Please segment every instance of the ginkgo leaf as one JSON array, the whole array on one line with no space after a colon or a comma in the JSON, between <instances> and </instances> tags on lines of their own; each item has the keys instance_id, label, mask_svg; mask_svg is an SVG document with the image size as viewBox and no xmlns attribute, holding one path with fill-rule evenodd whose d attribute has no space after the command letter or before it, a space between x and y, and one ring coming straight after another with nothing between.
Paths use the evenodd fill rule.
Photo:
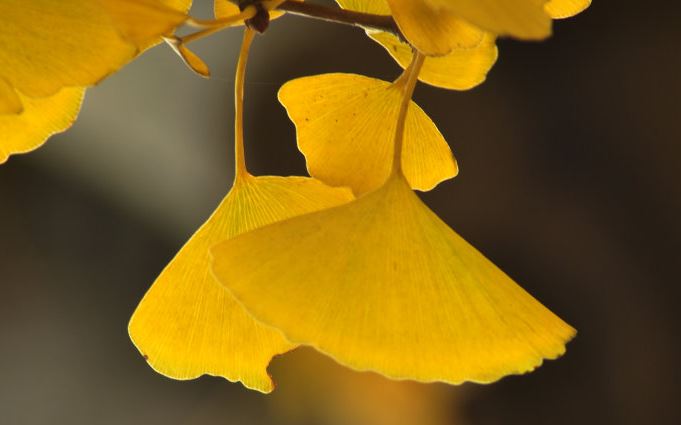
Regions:
<instances>
[{"instance_id":1,"label":"ginkgo leaf","mask_svg":"<svg viewBox=\"0 0 681 425\"><path fill-rule=\"evenodd\" d=\"M358 195L380 187L389 176L393 151L394 136L402 95L399 85L359 75L335 73L301 78L287 82L279 91L279 100L286 108L291 119L296 125L299 148L306 158L308 169L311 175L333 186L348 186ZM418 105L412 102L408 112L402 162L405 175L412 187L421 190L430 190L442 181L454 177L459 170L447 143L433 122Z\"/></svg>"},{"instance_id":2,"label":"ginkgo leaf","mask_svg":"<svg viewBox=\"0 0 681 425\"><path fill-rule=\"evenodd\" d=\"M465 49L456 49L444 56L432 57L426 57L418 77L420 81L442 88L458 90L468 90L484 82L487 74L496 61L499 53L495 43L495 38L490 34L485 34L482 41L475 48ZM411 47L392 34L384 32L366 32L371 38L380 43L399 64L402 68L406 68L409 64L413 55Z\"/></svg>"},{"instance_id":3,"label":"ginkgo leaf","mask_svg":"<svg viewBox=\"0 0 681 425\"><path fill-rule=\"evenodd\" d=\"M276 221L348 202L353 198L349 190L329 187L311 178L295 177L255 177L243 175L205 224L196 232L164 270L142 300L131 319L129 329L131 339L153 368L164 375L177 379L192 379L204 374L222 376L231 381L241 381L246 387L269 393L274 387L266 369L273 356L294 348L277 330L261 325L252 318L211 275L209 269L209 248L218 242Z\"/></svg>"},{"instance_id":4,"label":"ginkgo leaf","mask_svg":"<svg viewBox=\"0 0 681 425\"><path fill-rule=\"evenodd\" d=\"M337 0L338 4L345 9L377 14L387 15L392 14L401 31L411 44L424 54L435 56L445 55L455 49L475 47L481 42L484 32L445 10L436 10L423 1L365 0Z\"/></svg>"},{"instance_id":5,"label":"ginkgo leaf","mask_svg":"<svg viewBox=\"0 0 681 425\"><path fill-rule=\"evenodd\" d=\"M102 2L89 0L3 0L0 4L0 46L0 77L4 79L21 94L31 97L43 97L52 95L64 86L88 86L96 83L109 74L117 70L134 57L143 46L138 46L123 40ZM169 5L183 4L188 6L190 1L167 0ZM161 34L156 34L159 43ZM131 0L126 0L122 3L128 4Z\"/></svg>"},{"instance_id":6,"label":"ginkgo leaf","mask_svg":"<svg viewBox=\"0 0 681 425\"><path fill-rule=\"evenodd\" d=\"M348 204L275 223L218 244L212 250L214 275L255 318L280 330L290 341L311 346L353 369L372 370L393 378L458 383L469 381L488 383L507 375L530 372L546 359L553 359L564 353L566 343L576 332L526 292L451 229L423 204L399 174L394 174L383 187Z\"/></svg>"},{"instance_id":7,"label":"ginkgo leaf","mask_svg":"<svg viewBox=\"0 0 681 425\"><path fill-rule=\"evenodd\" d=\"M84 88L66 88L49 97L34 99L19 95L23 110L21 114L0 115L0 164L6 161L9 155L28 152L42 145L49 136L64 131L70 127L78 115L84 92Z\"/></svg>"},{"instance_id":8,"label":"ginkgo leaf","mask_svg":"<svg viewBox=\"0 0 681 425\"><path fill-rule=\"evenodd\" d=\"M591 3L591 0L549 0L545 7L546 11L552 18L557 19L569 18L583 11L589 7Z\"/></svg>"},{"instance_id":9,"label":"ginkgo leaf","mask_svg":"<svg viewBox=\"0 0 681 425\"><path fill-rule=\"evenodd\" d=\"M422 3L436 11L447 11L482 29L498 35L510 36L521 39L542 39L548 37L551 33L551 19L544 9L547 0L451 0L390 0L393 11L398 7L405 7L410 3Z\"/></svg>"}]
</instances>

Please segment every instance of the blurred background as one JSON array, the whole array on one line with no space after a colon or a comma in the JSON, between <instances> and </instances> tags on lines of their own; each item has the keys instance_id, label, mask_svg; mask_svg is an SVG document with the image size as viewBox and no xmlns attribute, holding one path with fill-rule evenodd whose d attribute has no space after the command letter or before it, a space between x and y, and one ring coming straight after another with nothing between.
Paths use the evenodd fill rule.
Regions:
<instances>
[{"instance_id":1,"label":"blurred background","mask_svg":"<svg viewBox=\"0 0 681 425\"><path fill-rule=\"evenodd\" d=\"M187 382L172 381L151 371L127 337L127 319L155 277L228 191L232 177L233 74L241 33L235 28L198 43L196 49L209 64L215 77L206 81L190 73L168 48L159 45L89 92L75 127L32 154L12 157L0 170L0 424L278 424L323 425L680 424L679 264L681 260L681 55L681 3L595 0L591 8L576 18L555 23L555 36L543 43L500 42L500 58L484 85L463 94L419 85L415 98L439 126L460 162L460 176L421 196L442 218L541 301L580 331L561 360L549 362L530 375L509 377L489 386L466 384L460 387L391 382L378 376L347 371L309 350L277 358L270 369L279 387L268 397L220 379L207 377ZM296 150L294 129L275 96L280 85L293 77L338 71L359 73L392 80L400 71L382 48L365 37L362 30L288 16L274 22L268 32L256 40L249 65L246 108L247 159L254 174L304 175L304 157ZM211 1L196 0L195 16L210 17Z\"/></svg>"}]
</instances>

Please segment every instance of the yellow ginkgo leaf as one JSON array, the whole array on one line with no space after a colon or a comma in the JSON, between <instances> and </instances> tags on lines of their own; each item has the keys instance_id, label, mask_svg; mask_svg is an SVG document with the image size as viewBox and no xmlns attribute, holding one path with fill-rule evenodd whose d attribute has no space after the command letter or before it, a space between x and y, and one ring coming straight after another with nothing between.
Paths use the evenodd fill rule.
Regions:
<instances>
[{"instance_id":1,"label":"yellow ginkgo leaf","mask_svg":"<svg viewBox=\"0 0 681 425\"><path fill-rule=\"evenodd\" d=\"M294 348L277 330L263 326L254 320L211 275L209 268L209 248L218 242L276 221L348 202L353 198L349 190L329 187L311 178L295 177L253 177L243 173L237 180L234 187L207 221L193 236L164 270L142 300L130 321L129 332L132 340L153 368L163 374L176 379L192 379L204 374L222 376L231 381L241 381L246 387L269 393L274 388L266 369L273 356Z\"/></svg>"},{"instance_id":2,"label":"yellow ginkgo leaf","mask_svg":"<svg viewBox=\"0 0 681 425\"><path fill-rule=\"evenodd\" d=\"M386 180L390 172L395 129L402 96L400 81L392 84L384 81L359 75L335 73L301 78L288 82L279 90L279 100L285 106L291 119L296 125L299 148L306 158L308 169L311 175L333 186L348 186L358 195L379 188ZM454 177L459 170L447 143L433 122L418 105L412 102L407 117L402 164L407 179L413 188L421 190L430 190L442 181Z\"/></svg>"},{"instance_id":3,"label":"yellow ginkgo leaf","mask_svg":"<svg viewBox=\"0 0 681 425\"><path fill-rule=\"evenodd\" d=\"M51 96L37 99L29 98L19 95L23 108L23 112L19 114L0 115L0 164L6 161L9 155L31 151L42 145L49 136L63 131L70 127L78 115L84 92L84 88L66 88Z\"/></svg>"},{"instance_id":4,"label":"yellow ginkgo leaf","mask_svg":"<svg viewBox=\"0 0 681 425\"><path fill-rule=\"evenodd\" d=\"M338 4L345 9L368 13L387 15L392 14L400 30L413 46L425 54L433 56L445 55L455 49L475 47L481 42L484 32L445 10L435 9L423 1L379 0L337 0Z\"/></svg>"},{"instance_id":5,"label":"yellow ginkgo leaf","mask_svg":"<svg viewBox=\"0 0 681 425\"><path fill-rule=\"evenodd\" d=\"M510 36L521 39L542 39L548 37L551 33L551 19L544 9L547 0L424 0L389 0L392 6L393 14L398 6L403 7L410 3L421 3L437 12L447 11L482 29L498 35Z\"/></svg>"},{"instance_id":6,"label":"yellow ginkgo leaf","mask_svg":"<svg viewBox=\"0 0 681 425\"><path fill-rule=\"evenodd\" d=\"M212 249L214 274L255 318L282 331L290 341L311 346L353 369L372 370L393 378L423 381L441 381L456 384L466 381L485 383L494 381L506 375L530 372L546 359L553 359L564 353L566 343L576 332L526 292L451 229L420 201L400 174L395 173L383 187L348 204L272 224L223 242Z\"/></svg>"},{"instance_id":7,"label":"yellow ginkgo leaf","mask_svg":"<svg viewBox=\"0 0 681 425\"><path fill-rule=\"evenodd\" d=\"M583 11L589 7L591 3L591 0L549 0L545 7L546 11L552 18L557 19L569 18Z\"/></svg>"},{"instance_id":8,"label":"yellow ginkgo leaf","mask_svg":"<svg viewBox=\"0 0 681 425\"><path fill-rule=\"evenodd\" d=\"M3 0L0 5L0 77L4 79L21 94L31 97L43 97L52 95L63 87L74 86L88 86L96 83L128 62L141 49L148 46L139 46L123 40L103 2L88 0ZM167 0L169 5L183 4L188 6L191 1ZM121 4L130 4L131 0L125 0ZM161 42L160 33L155 41ZM147 23L156 28L156 23ZM110 5L114 0L106 0Z\"/></svg>"},{"instance_id":9,"label":"yellow ginkgo leaf","mask_svg":"<svg viewBox=\"0 0 681 425\"><path fill-rule=\"evenodd\" d=\"M468 90L484 82L487 74L496 61L499 53L495 43L495 37L486 33L482 40L476 47L468 49L456 49L444 56L432 57L426 57L418 77L420 81L438 87L457 90ZM412 56L412 49L392 34L384 32L369 32L368 35L373 39L383 45L392 57L405 69L408 65Z\"/></svg>"}]
</instances>

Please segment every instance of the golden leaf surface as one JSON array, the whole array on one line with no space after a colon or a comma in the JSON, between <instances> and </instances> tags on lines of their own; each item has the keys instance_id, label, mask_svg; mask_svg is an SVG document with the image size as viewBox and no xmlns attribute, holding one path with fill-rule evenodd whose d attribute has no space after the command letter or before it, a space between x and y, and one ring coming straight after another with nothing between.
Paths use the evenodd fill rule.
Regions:
<instances>
[{"instance_id":1,"label":"golden leaf surface","mask_svg":"<svg viewBox=\"0 0 681 425\"><path fill-rule=\"evenodd\" d=\"M543 39L551 35L551 19L544 9L546 0L404 0L390 0L393 4L393 11L398 4L404 5L414 2L418 2L435 11L447 11L477 27L497 35L510 36L520 39L533 40Z\"/></svg>"},{"instance_id":2,"label":"golden leaf surface","mask_svg":"<svg viewBox=\"0 0 681 425\"><path fill-rule=\"evenodd\" d=\"M332 186L348 186L358 195L379 188L389 176L392 162L394 135L402 96L399 84L353 74L334 73L301 78L287 82L279 91L279 100L286 108L291 119L296 125L299 148L306 158L308 169L311 175ZM454 177L458 171L456 162L446 141L435 125L422 109L412 101L407 118L402 162L405 175L412 187L421 190L430 190L442 181Z\"/></svg>"},{"instance_id":3,"label":"golden leaf surface","mask_svg":"<svg viewBox=\"0 0 681 425\"><path fill-rule=\"evenodd\" d=\"M21 100L19 96L11 85L7 81L0 77L0 116L8 114L20 114L23 110L23 106Z\"/></svg>"},{"instance_id":4,"label":"golden leaf surface","mask_svg":"<svg viewBox=\"0 0 681 425\"><path fill-rule=\"evenodd\" d=\"M426 57L418 77L419 80L430 85L446 89L461 90L468 90L475 87L485 81L487 74L495 63L498 56L498 50L493 36L487 33L476 47L465 49L456 49L444 56ZM402 68L406 68L410 62L412 55L411 47L392 34L384 32L368 32L369 37L380 43L399 64Z\"/></svg>"},{"instance_id":5,"label":"golden leaf surface","mask_svg":"<svg viewBox=\"0 0 681 425\"><path fill-rule=\"evenodd\" d=\"M212 215L184 246L158 277L137 308L129 323L129 333L134 343L155 370L169 377L177 379L192 379L204 374L221 376L231 381L241 381L246 387L263 392L272 392L273 384L266 368L273 356L286 352L294 347L276 330L262 325L255 321L212 276L209 269L209 248L218 242L280 220L348 202L352 197L349 190L329 187L311 178L297 177L254 177L243 174Z\"/></svg>"},{"instance_id":6,"label":"golden leaf surface","mask_svg":"<svg viewBox=\"0 0 681 425\"><path fill-rule=\"evenodd\" d=\"M420 201L401 175L395 173L383 187L348 204L272 224L221 243L212 249L214 274L257 319L282 331L290 341L311 346L353 369L375 371L392 378L429 382L438 381L456 384L466 381L489 383L506 375L529 372L542 363L543 359L553 359L564 353L566 342L574 336L575 330L538 302L451 229Z\"/></svg>"},{"instance_id":7,"label":"golden leaf surface","mask_svg":"<svg viewBox=\"0 0 681 425\"><path fill-rule=\"evenodd\" d=\"M21 114L0 115L0 164L5 162L9 155L28 152L42 145L49 136L64 131L70 127L75 120L79 112L85 88L72 87L63 89L52 96L36 99L19 95L23 110Z\"/></svg>"}]
</instances>

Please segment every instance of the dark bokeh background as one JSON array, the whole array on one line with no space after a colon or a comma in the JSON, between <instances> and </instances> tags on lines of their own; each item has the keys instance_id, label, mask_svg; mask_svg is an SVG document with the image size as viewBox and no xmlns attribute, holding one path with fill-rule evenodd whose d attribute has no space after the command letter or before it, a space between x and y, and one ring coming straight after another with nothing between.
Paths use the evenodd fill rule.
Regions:
<instances>
[{"instance_id":1,"label":"dark bokeh background","mask_svg":"<svg viewBox=\"0 0 681 425\"><path fill-rule=\"evenodd\" d=\"M539 299L580 330L565 357L526 376L507 378L492 386L463 385L439 403L455 424L619 424L681 424L679 409L679 268L681 248L681 81L681 7L680 3L596 0L589 10L576 18L556 23L554 37L543 43L500 42L500 59L483 86L461 94L420 85L415 96L449 141L462 168L459 177L422 196L437 213ZM73 128L30 155L13 157L0 168L0 424L283 424L282 404L298 403L303 415L291 421L300 424L362 424L362 418L345 419L353 405L336 398L336 411L320 409L318 398L286 395L319 384L296 372L301 363L278 358L273 373L282 377L274 396L266 397L213 377L178 383L152 372L129 341L125 329L131 312L156 275L226 193L231 180L232 82L240 31L231 30L199 44L198 50L211 66L215 77L208 82L189 73L167 48L158 47L89 92L81 116ZM359 30L285 16L255 43L248 78L246 119L248 164L255 174L304 174L304 160L295 148L293 128L276 99L277 87L292 77L332 71L356 72L391 80L399 73L395 64ZM196 14L208 17L208 2L197 0Z\"/></svg>"}]
</instances>

